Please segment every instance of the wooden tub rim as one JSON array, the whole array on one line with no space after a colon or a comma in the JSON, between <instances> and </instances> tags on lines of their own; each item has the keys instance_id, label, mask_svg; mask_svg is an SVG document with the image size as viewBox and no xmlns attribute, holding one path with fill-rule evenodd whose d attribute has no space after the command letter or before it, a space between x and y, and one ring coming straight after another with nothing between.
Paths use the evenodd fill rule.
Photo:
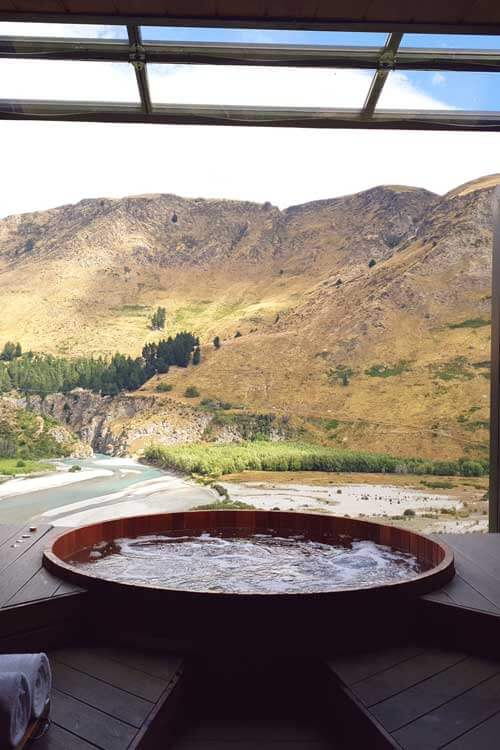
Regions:
<instances>
[{"instance_id":1,"label":"wooden tub rim","mask_svg":"<svg viewBox=\"0 0 500 750\"><path fill-rule=\"evenodd\" d=\"M142 514L106 520L75 527L66 527L43 552L43 562L45 567L55 575L86 588L97 586L108 586L117 589L123 587L124 591L169 593L188 598L253 600L262 600L272 598L279 600L319 599L366 593L411 593L418 589L417 594L429 593L443 586L455 576L454 555L452 548L444 542L398 526L328 514L250 509L201 511L196 509L162 513ZM213 592L209 591L160 586L142 582L118 581L81 570L57 555L53 550L62 539L69 534L93 527L105 527L116 522L130 522L145 519L207 514L261 514L327 518L331 520L345 520L361 528L376 527L389 529L418 537L442 551L442 558L440 562L426 570L403 579L399 579L353 587L341 587L313 592ZM370 539L359 534L351 539Z\"/></svg>"}]
</instances>

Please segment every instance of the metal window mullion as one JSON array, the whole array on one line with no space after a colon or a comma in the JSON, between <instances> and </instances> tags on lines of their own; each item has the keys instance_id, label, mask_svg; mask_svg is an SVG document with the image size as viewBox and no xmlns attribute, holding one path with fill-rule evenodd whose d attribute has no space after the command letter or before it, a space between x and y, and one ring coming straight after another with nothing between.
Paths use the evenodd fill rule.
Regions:
<instances>
[{"instance_id":1,"label":"metal window mullion","mask_svg":"<svg viewBox=\"0 0 500 750\"><path fill-rule=\"evenodd\" d=\"M394 67L395 57L403 37L402 33L391 33L381 53L378 65L378 69L372 80L370 88L363 107L363 117L371 117L375 110L389 74Z\"/></svg>"},{"instance_id":2,"label":"metal window mullion","mask_svg":"<svg viewBox=\"0 0 500 750\"><path fill-rule=\"evenodd\" d=\"M152 111L152 105L149 88L146 63L146 57L142 42L140 29L136 26L127 26L130 49L130 56L129 60L134 68L142 107L145 113L150 115Z\"/></svg>"},{"instance_id":3,"label":"metal window mullion","mask_svg":"<svg viewBox=\"0 0 500 750\"><path fill-rule=\"evenodd\" d=\"M145 42L141 41L139 45L148 63L171 64L280 66L314 68L347 68L370 69L380 67L381 51L379 47L307 45L175 42L161 41ZM0 36L0 58L52 60L68 60L110 62L130 62L131 44L125 40L81 39ZM500 52L492 50L402 48L395 55L395 66L401 70L483 71L500 72Z\"/></svg>"},{"instance_id":4,"label":"metal window mullion","mask_svg":"<svg viewBox=\"0 0 500 750\"><path fill-rule=\"evenodd\" d=\"M200 105L156 104L148 114L141 105L132 103L45 101L41 100L9 100L0 100L0 119L21 120L44 120L107 122L128 122L145 123L281 127L340 128L367 129L371 128L427 130L469 130L500 131L500 112L471 112L451 110L434 111L416 110L378 110L369 118L364 118L360 109L324 108L302 108Z\"/></svg>"}]
</instances>

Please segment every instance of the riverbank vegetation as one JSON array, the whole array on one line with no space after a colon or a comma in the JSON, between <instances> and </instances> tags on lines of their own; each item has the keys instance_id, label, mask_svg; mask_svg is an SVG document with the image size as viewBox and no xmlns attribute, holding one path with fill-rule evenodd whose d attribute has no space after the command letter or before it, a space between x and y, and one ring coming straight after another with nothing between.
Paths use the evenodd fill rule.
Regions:
<instances>
[{"instance_id":1,"label":"riverbank vegetation","mask_svg":"<svg viewBox=\"0 0 500 750\"><path fill-rule=\"evenodd\" d=\"M0 474L9 475L23 474L54 469L50 465L43 463L44 459L68 456L73 452L78 442L74 435L51 418L46 416L37 415L30 411L18 407L0 399Z\"/></svg>"},{"instance_id":2,"label":"riverbank vegetation","mask_svg":"<svg viewBox=\"0 0 500 750\"><path fill-rule=\"evenodd\" d=\"M344 451L319 445L293 442L250 441L231 444L214 444L200 443L170 446L150 445L145 452L145 459L161 467L177 470L191 474L218 476L246 471L316 471L431 475L444 476L482 476L488 472L487 461L472 461L466 458L455 461L435 461L416 458L403 459L384 454Z\"/></svg>"},{"instance_id":3,"label":"riverbank vegetation","mask_svg":"<svg viewBox=\"0 0 500 750\"><path fill-rule=\"evenodd\" d=\"M39 473L51 471L55 468L51 465L40 461L11 458L6 458L0 457L0 476L14 476L35 473Z\"/></svg>"}]
</instances>

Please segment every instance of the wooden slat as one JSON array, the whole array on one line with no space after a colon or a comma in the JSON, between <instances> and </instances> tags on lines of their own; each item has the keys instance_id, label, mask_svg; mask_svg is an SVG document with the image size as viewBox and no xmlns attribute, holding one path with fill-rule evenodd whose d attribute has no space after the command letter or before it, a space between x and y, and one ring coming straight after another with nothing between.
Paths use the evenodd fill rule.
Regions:
<instances>
[{"instance_id":1,"label":"wooden slat","mask_svg":"<svg viewBox=\"0 0 500 750\"><path fill-rule=\"evenodd\" d=\"M52 721L58 726L94 744L102 750L126 750L136 733L135 728L53 688L52 695L52 708L51 713Z\"/></svg>"},{"instance_id":2,"label":"wooden slat","mask_svg":"<svg viewBox=\"0 0 500 750\"><path fill-rule=\"evenodd\" d=\"M161 696L167 685L167 681L155 677L108 658L99 649L83 648L76 649L63 649L52 652L53 658L60 662L133 694L146 700L156 702Z\"/></svg>"},{"instance_id":3,"label":"wooden slat","mask_svg":"<svg viewBox=\"0 0 500 750\"><path fill-rule=\"evenodd\" d=\"M10 599L8 599L4 606L12 606L49 598L54 595L62 582L42 566L34 574Z\"/></svg>"},{"instance_id":4,"label":"wooden slat","mask_svg":"<svg viewBox=\"0 0 500 750\"><path fill-rule=\"evenodd\" d=\"M487 573L500 578L500 534L470 534L466 535L456 534L453 538L448 540L448 543L464 557L475 564Z\"/></svg>"},{"instance_id":5,"label":"wooden slat","mask_svg":"<svg viewBox=\"0 0 500 750\"><path fill-rule=\"evenodd\" d=\"M86 590L77 585L68 581L62 581L53 595L54 597L63 596L70 594L84 593Z\"/></svg>"},{"instance_id":6,"label":"wooden slat","mask_svg":"<svg viewBox=\"0 0 500 750\"><path fill-rule=\"evenodd\" d=\"M136 728L140 728L153 708L154 704L118 688L58 662L53 658L52 664L54 687L58 690Z\"/></svg>"},{"instance_id":7,"label":"wooden slat","mask_svg":"<svg viewBox=\"0 0 500 750\"><path fill-rule=\"evenodd\" d=\"M24 540L15 547L13 546L17 539L21 539L23 533L29 533L29 527L24 527L26 531L22 530L20 534L10 540L8 544L2 545L0 556L0 573L4 571L11 565L28 551L32 547L40 542L48 533L51 527L47 526L39 526L36 532L30 533L30 537Z\"/></svg>"},{"instance_id":8,"label":"wooden slat","mask_svg":"<svg viewBox=\"0 0 500 750\"><path fill-rule=\"evenodd\" d=\"M351 685L367 678L417 655L424 650L420 647L412 645L379 650L375 652L371 652L352 655L348 657L333 659L328 661L329 668L347 685Z\"/></svg>"},{"instance_id":9,"label":"wooden slat","mask_svg":"<svg viewBox=\"0 0 500 750\"><path fill-rule=\"evenodd\" d=\"M488 680L435 710L428 713L394 733L395 738L405 750L437 750L476 726L485 721L498 712L500 704L500 675L496 675ZM476 750L473 746L469 750Z\"/></svg>"},{"instance_id":10,"label":"wooden slat","mask_svg":"<svg viewBox=\"0 0 500 750\"><path fill-rule=\"evenodd\" d=\"M11 539L17 539L23 533L25 533L26 525L12 524L0 524L0 555L2 554L1 547L6 544L10 542Z\"/></svg>"},{"instance_id":11,"label":"wooden slat","mask_svg":"<svg viewBox=\"0 0 500 750\"><path fill-rule=\"evenodd\" d=\"M388 731L393 731L438 707L500 672L500 663L484 659L470 657L449 668L374 706L370 709L372 714L377 718Z\"/></svg>"},{"instance_id":12,"label":"wooden slat","mask_svg":"<svg viewBox=\"0 0 500 750\"><path fill-rule=\"evenodd\" d=\"M0 606L5 606L10 598L16 594L22 587L42 566L42 551L43 547L50 537L47 528L44 533L30 544L30 540L26 540L27 546L20 545L21 552L16 559L4 568L0 577ZM18 552L18 549L12 551L13 553ZM2 563L5 558L1 558Z\"/></svg>"},{"instance_id":13,"label":"wooden slat","mask_svg":"<svg viewBox=\"0 0 500 750\"><path fill-rule=\"evenodd\" d=\"M487 720L446 746L447 750L491 750L498 747L500 734L500 712Z\"/></svg>"},{"instance_id":14,"label":"wooden slat","mask_svg":"<svg viewBox=\"0 0 500 750\"><path fill-rule=\"evenodd\" d=\"M495 614L500 614L500 608L479 592L465 579L462 574L457 574L442 590L452 601L452 603L456 606L488 612ZM432 599L432 594L423 597Z\"/></svg>"},{"instance_id":15,"label":"wooden slat","mask_svg":"<svg viewBox=\"0 0 500 750\"><path fill-rule=\"evenodd\" d=\"M462 578L480 594L490 601L494 605L500 609L500 580L483 570L478 564L467 558L459 551L455 549L455 559L460 577Z\"/></svg>"},{"instance_id":16,"label":"wooden slat","mask_svg":"<svg viewBox=\"0 0 500 750\"><path fill-rule=\"evenodd\" d=\"M464 655L458 652L446 652L434 650L429 650L388 669L382 671L375 675L352 686L351 690L364 705L371 706L390 697L455 664L464 659Z\"/></svg>"},{"instance_id":17,"label":"wooden slat","mask_svg":"<svg viewBox=\"0 0 500 750\"><path fill-rule=\"evenodd\" d=\"M130 650L126 650L122 648L105 647L100 649L100 653L110 659L119 662L135 669L163 680L169 682L181 666L183 662L182 657L170 654L160 653L154 651Z\"/></svg>"},{"instance_id":18,"label":"wooden slat","mask_svg":"<svg viewBox=\"0 0 500 750\"><path fill-rule=\"evenodd\" d=\"M52 723L48 732L45 736L38 740L31 750L95 750L96 745L87 741L64 729L56 724Z\"/></svg>"}]
</instances>

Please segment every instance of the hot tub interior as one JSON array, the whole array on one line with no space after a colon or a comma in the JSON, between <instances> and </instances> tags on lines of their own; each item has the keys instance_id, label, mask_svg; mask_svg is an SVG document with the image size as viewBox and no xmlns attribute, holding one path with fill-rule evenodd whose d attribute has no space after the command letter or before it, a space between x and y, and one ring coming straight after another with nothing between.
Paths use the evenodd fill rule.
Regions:
<instances>
[{"instance_id":1,"label":"hot tub interior","mask_svg":"<svg viewBox=\"0 0 500 750\"><path fill-rule=\"evenodd\" d=\"M341 590L383 587L424 581L431 584L434 578L449 570L452 563L449 552L436 542L404 530L356 520L317 515L259 511L193 511L185 513L121 519L74 530L60 537L47 554L48 561L62 570L86 578L156 589L217 594L286 594L331 593Z\"/></svg>"}]
</instances>

